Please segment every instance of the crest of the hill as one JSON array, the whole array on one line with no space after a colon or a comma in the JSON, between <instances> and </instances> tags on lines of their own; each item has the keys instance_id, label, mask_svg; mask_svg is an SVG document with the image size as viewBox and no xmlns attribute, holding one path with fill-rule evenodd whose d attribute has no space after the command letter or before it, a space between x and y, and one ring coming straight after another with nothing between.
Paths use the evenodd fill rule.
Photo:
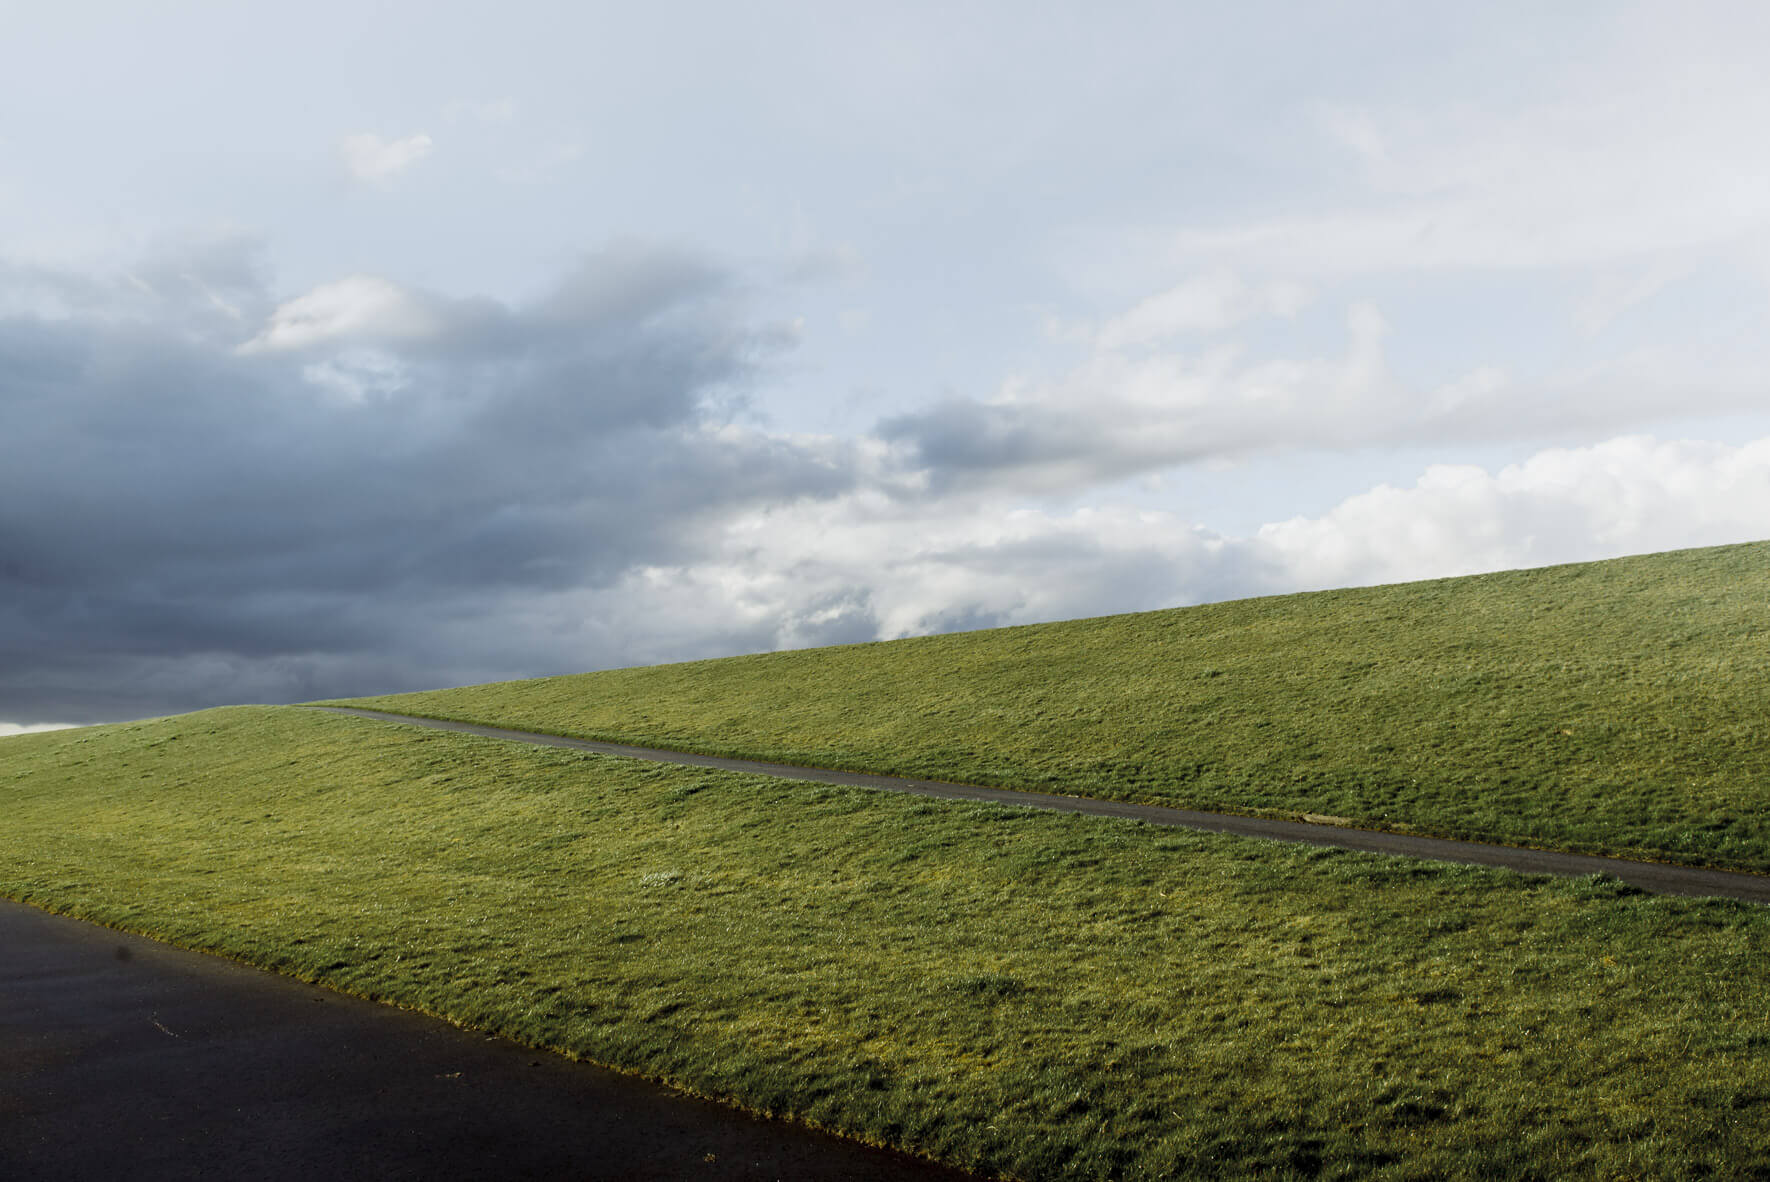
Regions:
<instances>
[{"instance_id":1,"label":"crest of the hill","mask_svg":"<svg viewBox=\"0 0 1770 1182\"><path fill-rule=\"evenodd\" d=\"M382 709L701 752L1240 812L1341 817L1368 826L1770 871L1770 637L1770 542L1416 583L1265 598L1129 615L355 700Z\"/></svg>"}]
</instances>

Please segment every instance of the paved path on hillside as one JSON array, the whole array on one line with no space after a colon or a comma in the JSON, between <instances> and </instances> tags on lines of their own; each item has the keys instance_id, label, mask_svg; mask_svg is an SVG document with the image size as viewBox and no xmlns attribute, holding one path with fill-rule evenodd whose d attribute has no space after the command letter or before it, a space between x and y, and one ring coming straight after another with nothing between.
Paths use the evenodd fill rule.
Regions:
<instances>
[{"instance_id":1,"label":"paved path on hillside","mask_svg":"<svg viewBox=\"0 0 1770 1182\"><path fill-rule=\"evenodd\" d=\"M94 1179L414 1180L501 1179L763 1179L952 1180L967 1176L784 1123L765 1121L652 1084L209 956L0 900L0 1178L46 1182Z\"/></svg>"},{"instance_id":2,"label":"paved path on hillside","mask_svg":"<svg viewBox=\"0 0 1770 1182\"><path fill-rule=\"evenodd\" d=\"M353 707L314 707L331 712L533 744L575 749L646 760L761 774L792 779L903 792L947 799L978 801L1143 821L1155 824L1417 858L1498 867L1521 872L1574 876L1605 873L1652 893L1733 898L1770 906L1770 876L1355 829L1332 825L1241 816L1072 796L965 785L902 777L809 768L751 760L700 755L557 736L477 724L421 718Z\"/></svg>"}]
</instances>

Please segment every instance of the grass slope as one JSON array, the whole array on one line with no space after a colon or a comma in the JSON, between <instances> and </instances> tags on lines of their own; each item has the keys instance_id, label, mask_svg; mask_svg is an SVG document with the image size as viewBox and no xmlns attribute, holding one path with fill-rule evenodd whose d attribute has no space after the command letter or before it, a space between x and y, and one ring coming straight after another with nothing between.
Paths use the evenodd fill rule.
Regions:
<instances>
[{"instance_id":1,"label":"grass slope","mask_svg":"<svg viewBox=\"0 0 1770 1182\"><path fill-rule=\"evenodd\" d=\"M234 957L974 1168L1031 1178L1208 1176L1439 1177L1454 1176L1763 1177L1770 1164L1770 911L1738 903L1647 897L1598 880L1572 882L1169 831L1123 822L919 799L633 762L279 708L234 708L144 723L0 739L0 893Z\"/></svg>"},{"instance_id":2,"label":"grass slope","mask_svg":"<svg viewBox=\"0 0 1770 1182\"><path fill-rule=\"evenodd\" d=\"M1373 827L1770 871L1770 542L1384 587L1276 597L1078 621L356 700L390 710L721 754L1247 813L1326 814Z\"/></svg>"}]
</instances>

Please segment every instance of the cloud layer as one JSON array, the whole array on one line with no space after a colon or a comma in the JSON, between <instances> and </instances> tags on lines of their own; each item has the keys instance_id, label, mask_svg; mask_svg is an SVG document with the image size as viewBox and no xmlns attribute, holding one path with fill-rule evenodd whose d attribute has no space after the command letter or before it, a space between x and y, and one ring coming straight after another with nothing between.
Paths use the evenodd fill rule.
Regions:
<instances>
[{"instance_id":1,"label":"cloud layer","mask_svg":"<svg viewBox=\"0 0 1770 1182\"><path fill-rule=\"evenodd\" d=\"M389 141L373 133L354 133L340 140L339 149L347 169L356 180L372 184L384 184L430 155L434 145L429 134L419 133Z\"/></svg>"},{"instance_id":2,"label":"cloud layer","mask_svg":"<svg viewBox=\"0 0 1770 1182\"><path fill-rule=\"evenodd\" d=\"M0 437L0 716L10 724L99 720L245 700L289 700L1153 608L1251 594L1415 578L1756 538L1770 519L1770 439L1739 446L1627 436L1584 447L1548 449L1502 469L1436 465L1409 487L1376 486L1318 516L1275 522L1243 537L1112 497L1123 474L1251 448L1316 447L1361 440L1361 407L1418 405L1383 373L1380 316L1354 308L1342 357L1301 363L1178 363L1168 356L1107 351L1062 382L883 422L872 435L847 439L770 431L744 412L748 390L775 366L793 334L754 315L743 277L700 256L631 245L587 256L536 299L516 304L421 291L375 276L349 276L278 301L267 293L247 243L223 241L143 265L111 283L39 274L54 313L13 311L0 320L9 430ZM1053 488L1095 490L1079 508L1035 495ZM1504 385L1474 382L1464 400L1505 399Z\"/></svg>"},{"instance_id":3,"label":"cloud layer","mask_svg":"<svg viewBox=\"0 0 1770 1182\"><path fill-rule=\"evenodd\" d=\"M706 524L746 504L831 491L847 478L821 454L732 426L725 405L741 397L755 365L777 347L770 328L744 323L724 290L728 277L703 261L673 252L625 249L588 257L545 296L523 306L439 297L368 279L344 280L274 306L261 290L236 293L239 303L266 308L265 327L242 344L239 324L182 288L101 293L56 319L18 314L0 321L9 428L0 449L0 719L92 718L245 697L285 698L335 689L571 666L584 658L520 627L526 597L611 584L637 563L680 561ZM191 259L181 268L197 287L223 287L239 273ZM465 619L478 634L435 639Z\"/></svg>"}]
</instances>

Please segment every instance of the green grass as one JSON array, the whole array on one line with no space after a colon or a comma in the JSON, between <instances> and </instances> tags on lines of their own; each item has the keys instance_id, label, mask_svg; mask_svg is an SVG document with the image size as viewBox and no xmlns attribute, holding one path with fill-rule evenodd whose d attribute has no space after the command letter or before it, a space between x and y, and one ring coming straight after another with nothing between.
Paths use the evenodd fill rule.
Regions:
<instances>
[{"instance_id":1,"label":"green grass","mask_svg":"<svg viewBox=\"0 0 1770 1182\"><path fill-rule=\"evenodd\" d=\"M956 1164L1032 1178L1209 1176L1440 1177L1766 1177L1770 1161L1770 911L1738 903L1646 897L1604 880L1562 881L1164 830L1126 822L946 802L611 759L282 708L234 708L149 722L0 739L0 893L389 1001Z\"/></svg>"},{"instance_id":2,"label":"green grass","mask_svg":"<svg viewBox=\"0 0 1770 1182\"><path fill-rule=\"evenodd\" d=\"M1770 542L1376 588L1275 597L1140 614L356 700L383 709L705 752L1255 814L1327 814L1374 827L1770 872Z\"/></svg>"}]
</instances>

